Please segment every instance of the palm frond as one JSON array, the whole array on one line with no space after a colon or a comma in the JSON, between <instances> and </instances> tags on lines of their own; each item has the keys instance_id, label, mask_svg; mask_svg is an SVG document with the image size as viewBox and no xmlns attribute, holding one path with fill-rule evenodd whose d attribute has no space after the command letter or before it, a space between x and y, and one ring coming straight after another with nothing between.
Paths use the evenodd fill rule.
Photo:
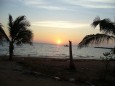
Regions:
<instances>
[{"instance_id":1,"label":"palm frond","mask_svg":"<svg viewBox=\"0 0 115 86\"><path fill-rule=\"evenodd\" d=\"M90 35L86 35L83 39L78 45L78 48L86 47L90 45L91 44L99 44L105 42L107 42L108 44L109 40L115 40L115 37L104 34L92 34Z\"/></svg>"},{"instance_id":2,"label":"palm frond","mask_svg":"<svg viewBox=\"0 0 115 86\"><path fill-rule=\"evenodd\" d=\"M13 29L12 31L13 27L13 19L11 15L9 13L9 21L8 26L9 24L9 29L10 37L12 37L12 33Z\"/></svg>"},{"instance_id":3,"label":"palm frond","mask_svg":"<svg viewBox=\"0 0 115 86\"><path fill-rule=\"evenodd\" d=\"M24 19L25 21L25 16L20 16L16 18L14 22L14 25L16 25L23 21Z\"/></svg>"},{"instance_id":4,"label":"palm frond","mask_svg":"<svg viewBox=\"0 0 115 86\"><path fill-rule=\"evenodd\" d=\"M115 23L113 22L108 18L101 20L100 21L100 17L96 17L91 25L95 28L98 24L100 28L101 29L99 30L105 34L114 34L115 36Z\"/></svg>"},{"instance_id":5,"label":"palm frond","mask_svg":"<svg viewBox=\"0 0 115 86\"><path fill-rule=\"evenodd\" d=\"M22 26L26 26L24 27L29 26L30 26L30 25L29 21L27 21L25 16L20 16L17 18L16 19L14 22L14 27L16 27L14 28L19 27L19 30Z\"/></svg>"},{"instance_id":6,"label":"palm frond","mask_svg":"<svg viewBox=\"0 0 115 86\"><path fill-rule=\"evenodd\" d=\"M11 28L10 29L10 34L12 39L14 39L17 35L17 33L18 35L20 31L28 29L26 28L30 26L30 23L27 21L25 16L20 16L18 17L14 20Z\"/></svg>"},{"instance_id":7,"label":"palm frond","mask_svg":"<svg viewBox=\"0 0 115 86\"><path fill-rule=\"evenodd\" d=\"M0 41L1 41L5 38L9 43L9 39L2 27L2 24L0 22Z\"/></svg>"},{"instance_id":8,"label":"palm frond","mask_svg":"<svg viewBox=\"0 0 115 86\"><path fill-rule=\"evenodd\" d=\"M13 23L13 19L11 15L9 13L9 26L12 27Z\"/></svg>"},{"instance_id":9,"label":"palm frond","mask_svg":"<svg viewBox=\"0 0 115 86\"><path fill-rule=\"evenodd\" d=\"M102 21L101 19L100 26L100 31L101 31L107 34L109 33L110 35L110 33L115 35L115 26L114 22L113 22L109 19L103 19Z\"/></svg>"},{"instance_id":10,"label":"palm frond","mask_svg":"<svg viewBox=\"0 0 115 86\"><path fill-rule=\"evenodd\" d=\"M19 45L25 43L33 44L32 43L33 35L32 31L28 30L24 30L26 31L21 31L18 35L15 40L16 40L16 44Z\"/></svg>"},{"instance_id":11,"label":"palm frond","mask_svg":"<svg viewBox=\"0 0 115 86\"><path fill-rule=\"evenodd\" d=\"M0 44L1 44L4 37L2 33L0 31Z\"/></svg>"},{"instance_id":12,"label":"palm frond","mask_svg":"<svg viewBox=\"0 0 115 86\"><path fill-rule=\"evenodd\" d=\"M97 16L93 21L94 22L90 25L93 26L95 28L100 22L100 20L101 22L100 17Z\"/></svg>"}]
</instances>

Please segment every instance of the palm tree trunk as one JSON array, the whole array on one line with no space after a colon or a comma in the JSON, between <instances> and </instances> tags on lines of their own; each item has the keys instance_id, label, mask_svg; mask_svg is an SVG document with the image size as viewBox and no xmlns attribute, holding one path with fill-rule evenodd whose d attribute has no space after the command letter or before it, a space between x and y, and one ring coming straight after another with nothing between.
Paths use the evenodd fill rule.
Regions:
<instances>
[{"instance_id":1,"label":"palm tree trunk","mask_svg":"<svg viewBox=\"0 0 115 86\"><path fill-rule=\"evenodd\" d=\"M72 43L73 42L69 41L69 47L70 59L70 63L69 68L73 70L75 70L75 66L73 61L72 50Z\"/></svg>"},{"instance_id":2,"label":"palm tree trunk","mask_svg":"<svg viewBox=\"0 0 115 86\"><path fill-rule=\"evenodd\" d=\"M12 40L9 44L9 60L11 61L12 60L14 47Z\"/></svg>"}]
</instances>

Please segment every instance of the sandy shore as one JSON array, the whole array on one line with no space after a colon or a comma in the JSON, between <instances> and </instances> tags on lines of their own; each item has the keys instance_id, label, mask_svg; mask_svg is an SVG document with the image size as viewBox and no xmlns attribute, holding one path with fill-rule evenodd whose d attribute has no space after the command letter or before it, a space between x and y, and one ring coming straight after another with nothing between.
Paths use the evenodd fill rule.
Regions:
<instances>
[{"instance_id":1,"label":"sandy shore","mask_svg":"<svg viewBox=\"0 0 115 86\"><path fill-rule=\"evenodd\" d=\"M105 72L105 62L100 60L82 60L84 59L74 60L74 61L76 69L75 71L71 70L69 70L69 60L67 59L62 59L44 58L39 58L21 57L14 57L14 59L12 62L8 61L8 58L3 56L1 56L0 59L0 86L38 86L92 86L90 85L99 86L115 86L115 71L115 61L110 61L108 69L108 73L107 73L105 81L103 81L103 79Z\"/></svg>"}]
</instances>

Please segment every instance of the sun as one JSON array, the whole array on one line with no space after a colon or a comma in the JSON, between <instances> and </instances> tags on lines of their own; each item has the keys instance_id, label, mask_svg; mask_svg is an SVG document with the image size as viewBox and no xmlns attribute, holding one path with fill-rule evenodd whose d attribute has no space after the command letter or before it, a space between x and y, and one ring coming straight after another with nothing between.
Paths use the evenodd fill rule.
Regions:
<instances>
[{"instance_id":1,"label":"sun","mask_svg":"<svg viewBox=\"0 0 115 86\"><path fill-rule=\"evenodd\" d=\"M61 40L57 40L57 44L61 44Z\"/></svg>"}]
</instances>

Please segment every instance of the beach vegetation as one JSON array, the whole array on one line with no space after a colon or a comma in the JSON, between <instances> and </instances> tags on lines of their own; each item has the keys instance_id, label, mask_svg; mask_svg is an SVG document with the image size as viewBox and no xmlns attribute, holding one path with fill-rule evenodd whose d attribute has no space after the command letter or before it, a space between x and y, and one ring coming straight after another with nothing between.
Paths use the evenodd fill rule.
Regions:
<instances>
[{"instance_id":1,"label":"beach vegetation","mask_svg":"<svg viewBox=\"0 0 115 86\"><path fill-rule=\"evenodd\" d=\"M9 17L8 27L9 35L11 36L7 36L0 23L0 32L1 34L2 32L2 36L0 33L0 36L1 39L6 38L6 39L9 43L9 60L12 60L14 47L14 44L19 45L26 44L27 43L32 44L32 42L33 34L31 30L29 30L30 25L29 21L27 21L25 16L20 16L18 17L14 20L12 16L10 14Z\"/></svg>"},{"instance_id":2,"label":"beach vegetation","mask_svg":"<svg viewBox=\"0 0 115 86\"><path fill-rule=\"evenodd\" d=\"M5 32L3 28L3 26L0 22L0 41L1 45L3 41L4 39L5 38L8 42L9 40L9 39Z\"/></svg>"},{"instance_id":3,"label":"beach vegetation","mask_svg":"<svg viewBox=\"0 0 115 86\"><path fill-rule=\"evenodd\" d=\"M96 27L99 25L100 31L101 33L94 34L88 35L86 35L83 39L78 45L79 48L86 47L90 45L91 44L99 44L107 42L105 43L107 43L111 40L113 40L114 42L115 38L115 22L113 22L108 18L102 19L101 21L100 17L96 17L91 25L91 26L95 28Z\"/></svg>"},{"instance_id":4,"label":"beach vegetation","mask_svg":"<svg viewBox=\"0 0 115 86\"><path fill-rule=\"evenodd\" d=\"M105 67L104 72L102 72L100 79L105 81L107 77L108 71L109 73L110 64L110 60L114 59L113 58L113 54L110 52L105 52L104 54L103 52L103 57L100 57L102 61L103 62L104 62Z\"/></svg>"},{"instance_id":5,"label":"beach vegetation","mask_svg":"<svg viewBox=\"0 0 115 86\"><path fill-rule=\"evenodd\" d=\"M101 21L100 17L96 17L91 25L91 26L95 28L99 25L99 28L101 33L94 34L88 35L86 35L83 39L78 45L79 48L85 47L89 47L87 46L94 44L98 45L104 43L109 43L111 41L115 42L115 22L113 22L108 18L102 19ZM105 57L101 57L102 60L105 64L104 63L105 67L104 66L105 70L103 71L102 71L101 75L101 79L104 80L108 79L107 78L107 74L109 70L110 66L109 63L110 65L110 60L112 60L114 56L115 52L115 47L109 52L107 52L103 53L103 56Z\"/></svg>"}]
</instances>

